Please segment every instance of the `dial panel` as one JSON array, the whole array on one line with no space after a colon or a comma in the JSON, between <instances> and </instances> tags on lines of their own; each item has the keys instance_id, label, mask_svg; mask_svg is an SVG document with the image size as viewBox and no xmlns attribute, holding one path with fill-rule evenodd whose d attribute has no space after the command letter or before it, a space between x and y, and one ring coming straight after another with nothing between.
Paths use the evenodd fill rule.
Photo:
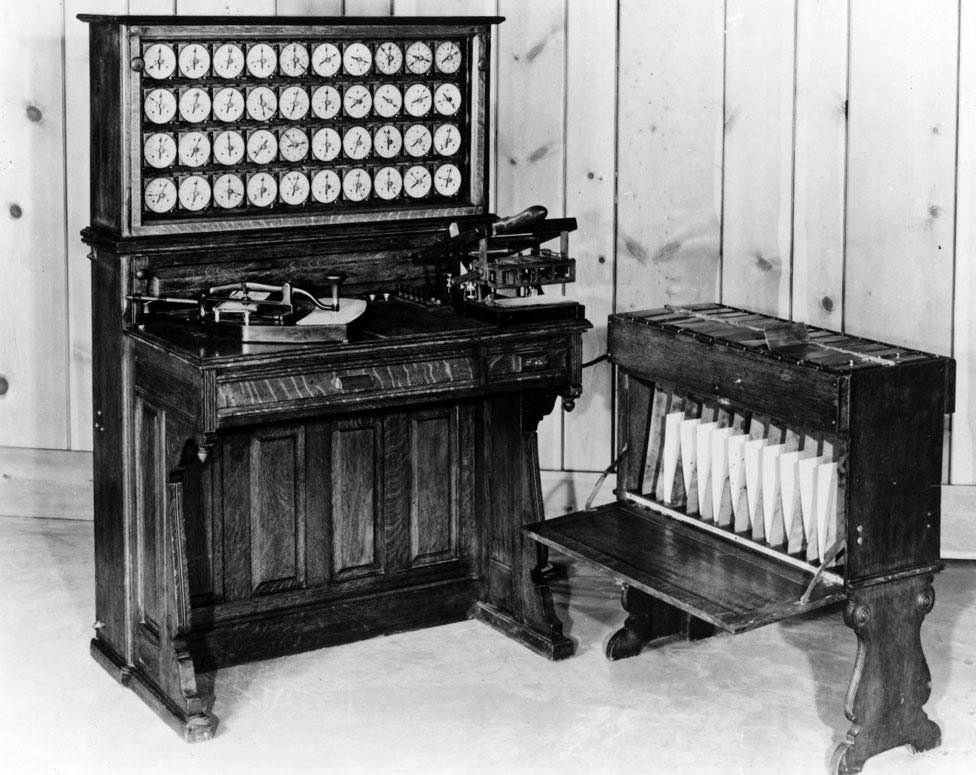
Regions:
<instances>
[{"instance_id":1,"label":"dial panel","mask_svg":"<svg viewBox=\"0 0 976 775\"><path fill-rule=\"evenodd\" d=\"M475 65L470 35L424 34L422 30L377 33L377 37L318 37L294 31L280 37L166 39L147 35L138 43L145 64L138 78L141 163L138 167L142 222L245 217L270 213L283 215L460 206L470 205L477 192L473 190L472 129L479 120L472 96Z\"/></svg>"}]
</instances>

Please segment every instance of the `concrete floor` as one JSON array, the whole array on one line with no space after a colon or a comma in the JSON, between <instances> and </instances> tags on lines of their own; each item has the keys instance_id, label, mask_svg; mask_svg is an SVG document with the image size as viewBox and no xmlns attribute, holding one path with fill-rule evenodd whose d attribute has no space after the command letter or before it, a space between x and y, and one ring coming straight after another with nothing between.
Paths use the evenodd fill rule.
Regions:
<instances>
[{"instance_id":1,"label":"concrete floor","mask_svg":"<svg viewBox=\"0 0 976 775\"><path fill-rule=\"evenodd\" d=\"M847 729L843 706L856 643L836 609L743 634L649 650L637 658L610 664L602 655L606 640L623 620L614 585L578 567L553 590L569 635L579 643L576 657L552 664L474 620L217 671L215 712L221 723L214 741L187 746L130 691L119 686L87 655L93 612L92 523L0 517L0 745L0 772L35 775L219 773L229 775L530 773L824 774L834 746ZM937 604L923 626L923 644L933 673L933 693L926 710L943 729L943 746L918 756L900 748L871 759L863 771L869 775L938 775L971 772L976 764L976 564L953 564L936 579Z\"/></svg>"}]
</instances>

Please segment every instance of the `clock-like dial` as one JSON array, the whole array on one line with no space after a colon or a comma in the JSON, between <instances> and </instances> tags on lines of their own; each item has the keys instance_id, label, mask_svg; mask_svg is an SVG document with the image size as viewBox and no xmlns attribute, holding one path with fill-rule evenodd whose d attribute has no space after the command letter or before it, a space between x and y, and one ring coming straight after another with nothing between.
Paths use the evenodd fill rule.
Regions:
<instances>
[{"instance_id":1,"label":"clock-like dial","mask_svg":"<svg viewBox=\"0 0 976 775\"><path fill-rule=\"evenodd\" d=\"M223 43L215 49L212 60L215 74L223 78L234 78L242 73L245 65L245 57L242 48L234 43Z\"/></svg>"},{"instance_id":2,"label":"clock-like dial","mask_svg":"<svg viewBox=\"0 0 976 775\"><path fill-rule=\"evenodd\" d=\"M438 44L435 50L434 59L438 71L443 73L452 74L458 71L461 63L461 51L458 45L452 41L445 41Z\"/></svg>"},{"instance_id":3,"label":"clock-like dial","mask_svg":"<svg viewBox=\"0 0 976 775\"><path fill-rule=\"evenodd\" d=\"M210 141L206 133L199 131L192 131L181 134L179 140L179 159L181 164L191 167L199 167L207 163L210 157L211 146Z\"/></svg>"},{"instance_id":4,"label":"clock-like dial","mask_svg":"<svg viewBox=\"0 0 976 775\"><path fill-rule=\"evenodd\" d=\"M176 70L177 59L172 46L164 43L156 43L147 47L144 51L143 56L144 70L145 74L154 79L162 79L170 77Z\"/></svg>"},{"instance_id":5,"label":"clock-like dial","mask_svg":"<svg viewBox=\"0 0 976 775\"><path fill-rule=\"evenodd\" d=\"M275 71L277 64L277 56L272 46L263 42L252 45L248 50L246 56L246 62L248 71L254 76L258 78L266 78L272 75Z\"/></svg>"},{"instance_id":6,"label":"clock-like dial","mask_svg":"<svg viewBox=\"0 0 976 775\"><path fill-rule=\"evenodd\" d=\"M372 183L369 173L364 168L354 168L345 173L343 180L343 193L347 200L355 202L360 202L365 200L370 195Z\"/></svg>"},{"instance_id":7,"label":"clock-like dial","mask_svg":"<svg viewBox=\"0 0 976 775\"><path fill-rule=\"evenodd\" d=\"M281 200L287 204L294 205L298 205L303 203L307 200L310 190L310 185L308 177L302 172L297 170L291 170L281 176L279 190Z\"/></svg>"},{"instance_id":8,"label":"clock-like dial","mask_svg":"<svg viewBox=\"0 0 976 775\"><path fill-rule=\"evenodd\" d=\"M244 200L245 192L244 184L239 175L227 173L219 176L215 179L213 186L213 200L219 206L226 209L234 208L240 206Z\"/></svg>"},{"instance_id":9,"label":"clock-like dial","mask_svg":"<svg viewBox=\"0 0 976 775\"><path fill-rule=\"evenodd\" d=\"M343 150L348 158L355 160L360 160L367 157L371 149L371 137L369 132L365 127L356 125L349 128L345 133L343 137Z\"/></svg>"},{"instance_id":10,"label":"clock-like dial","mask_svg":"<svg viewBox=\"0 0 976 775\"><path fill-rule=\"evenodd\" d=\"M179 53L179 68L181 73L188 78L200 78L207 74L210 68L210 53L201 43L190 43L181 47Z\"/></svg>"},{"instance_id":11,"label":"clock-like dial","mask_svg":"<svg viewBox=\"0 0 976 775\"><path fill-rule=\"evenodd\" d=\"M430 130L425 126L421 124L412 124L406 130L404 137L404 144L408 154L415 157L422 157L427 155L432 145L432 136Z\"/></svg>"},{"instance_id":12,"label":"clock-like dial","mask_svg":"<svg viewBox=\"0 0 976 775\"><path fill-rule=\"evenodd\" d=\"M374 135L373 143L373 147L377 155L383 158L389 159L398 155L402 149L403 139L400 130L395 126L391 124L385 124L377 129Z\"/></svg>"},{"instance_id":13,"label":"clock-like dial","mask_svg":"<svg viewBox=\"0 0 976 775\"><path fill-rule=\"evenodd\" d=\"M414 83L408 87L404 95L404 105L407 113L417 117L424 116L430 111L432 104L432 95L429 87L424 84Z\"/></svg>"},{"instance_id":14,"label":"clock-like dial","mask_svg":"<svg viewBox=\"0 0 976 775\"><path fill-rule=\"evenodd\" d=\"M433 147L441 156L449 156L455 154L460 149L461 143L461 135L459 130L454 124L443 124L435 130L433 138Z\"/></svg>"},{"instance_id":15,"label":"clock-like dial","mask_svg":"<svg viewBox=\"0 0 976 775\"><path fill-rule=\"evenodd\" d=\"M374 110L377 115L387 118L394 117L400 112L403 104L403 95L398 87L390 83L386 83L381 85L377 88L373 97Z\"/></svg>"},{"instance_id":16,"label":"clock-like dial","mask_svg":"<svg viewBox=\"0 0 976 775\"><path fill-rule=\"evenodd\" d=\"M271 205L274 201L277 195L277 183L274 177L266 172L258 172L248 177L246 187L248 200L250 204L260 207L265 207Z\"/></svg>"},{"instance_id":17,"label":"clock-like dial","mask_svg":"<svg viewBox=\"0 0 976 775\"><path fill-rule=\"evenodd\" d=\"M146 96L144 102L144 111L147 119L156 124L163 124L173 119L177 110L177 99L172 91L165 89L158 88L150 91Z\"/></svg>"},{"instance_id":18,"label":"clock-like dial","mask_svg":"<svg viewBox=\"0 0 976 775\"><path fill-rule=\"evenodd\" d=\"M199 87L191 87L182 92L179 101L179 110L181 118L192 123L198 123L207 119L211 111L211 99L207 91Z\"/></svg>"},{"instance_id":19,"label":"clock-like dial","mask_svg":"<svg viewBox=\"0 0 976 775\"><path fill-rule=\"evenodd\" d=\"M362 118L368 114L372 106L372 96L368 88L362 84L355 84L346 88L343 97L343 106L346 114L353 118Z\"/></svg>"},{"instance_id":20,"label":"clock-like dial","mask_svg":"<svg viewBox=\"0 0 976 775\"><path fill-rule=\"evenodd\" d=\"M391 200L400 195L403 185L403 180L401 174L395 167L389 166L382 168L375 173L374 180L374 191L379 198L386 200Z\"/></svg>"},{"instance_id":21,"label":"clock-like dial","mask_svg":"<svg viewBox=\"0 0 976 775\"><path fill-rule=\"evenodd\" d=\"M310 105L310 100L307 91L303 88L299 86L289 86L281 91L278 103L280 112L283 117L290 120L297 120L302 118L308 113Z\"/></svg>"},{"instance_id":22,"label":"clock-like dial","mask_svg":"<svg viewBox=\"0 0 976 775\"><path fill-rule=\"evenodd\" d=\"M211 187L207 179L200 175L191 175L181 181L179 187L179 201L182 208L191 211L199 211L206 207L211 201Z\"/></svg>"},{"instance_id":23,"label":"clock-like dial","mask_svg":"<svg viewBox=\"0 0 976 775\"><path fill-rule=\"evenodd\" d=\"M295 162L300 161L306 157L309 150L309 139L305 131L297 127L289 127L282 132L279 139L279 151L282 158L288 161Z\"/></svg>"},{"instance_id":24,"label":"clock-like dial","mask_svg":"<svg viewBox=\"0 0 976 775\"><path fill-rule=\"evenodd\" d=\"M434 105L438 113L445 115L453 115L457 113L461 106L461 95L460 91L456 85L452 83L445 83L438 86L435 90L433 98Z\"/></svg>"},{"instance_id":25,"label":"clock-like dial","mask_svg":"<svg viewBox=\"0 0 976 775\"><path fill-rule=\"evenodd\" d=\"M313 177L311 183L311 192L314 199L319 202L324 203L330 203L335 201L339 196L341 189L341 182L337 174L331 170L319 170Z\"/></svg>"},{"instance_id":26,"label":"clock-like dial","mask_svg":"<svg viewBox=\"0 0 976 775\"><path fill-rule=\"evenodd\" d=\"M317 88L313 93L311 99L311 106L313 114L319 118L328 119L335 117L338 113L342 103L340 95L337 89L330 85L324 85Z\"/></svg>"},{"instance_id":27,"label":"clock-like dial","mask_svg":"<svg viewBox=\"0 0 976 775\"><path fill-rule=\"evenodd\" d=\"M274 116L277 110L277 98L273 90L266 86L257 86L249 91L246 98L247 112L250 117L260 121L268 121Z\"/></svg>"},{"instance_id":28,"label":"clock-like dial","mask_svg":"<svg viewBox=\"0 0 976 775\"><path fill-rule=\"evenodd\" d=\"M366 74L372 66L372 55L370 49L364 43L356 42L347 45L343 53L342 61L345 72L354 76L361 76Z\"/></svg>"},{"instance_id":29,"label":"clock-like dial","mask_svg":"<svg viewBox=\"0 0 976 775\"><path fill-rule=\"evenodd\" d=\"M392 41L385 41L378 46L376 50L375 59L376 68L381 74L391 75L400 71L403 63L403 54L402 50L398 44Z\"/></svg>"},{"instance_id":30,"label":"clock-like dial","mask_svg":"<svg viewBox=\"0 0 976 775\"><path fill-rule=\"evenodd\" d=\"M312 68L317 75L325 77L331 77L337 73L342 63L342 54L336 45L329 42L319 44L314 48L311 56Z\"/></svg>"},{"instance_id":31,"label":"clock-like dial","mask_svg":"<svg viewBox=\"0 0 976 775\"><path fill-rule=\"evenodd\" d=\"M330 161L336 158L340 153L342 146L342 141L337 131L329 126L318 130L314 133L311 143L312 153L315 158L324 161Z\"/></svg>"},{"instance_id":32,"label":"clock-like dial","mask_svg":"<svg viewBox=\"0 0 976 775\"><path fill-rule=\"evenodd\" d=\"M459 169L454 164L448 163L438 167L434 174L434 186L437 193L443 196L453 196L459 192L461 185L461 174Z\"/></svg>"},{"instance_id":33,"label":"clock-like dial","mask_svg":"<svg viewBox=\"0 0 976 775\"><path fill-rule=\"evenodd\" d=\"M166 133L158 132L150 135L144 142L144 160L152 167L159 169L171 166L177 157L177 144L172 135Z\"/></svg>"},{"instance_id":34,"label":"clock-like dial","mask_svg":"<svg viewBox=\"0 0 976 775\"><path fill-rule=\"evenodd\" d=\"M144 202L147 209L155 213L165 213L170 211L175 207L177 200L177 188L173 180L166 178L155 178L148 181L144 190Z\"/></svg>"},{"instance_id":35,"label":"clock-like dial","mask_svg":"<svg viewBox=\"0 0 976 775\"><path fill-rule=\"evenodd\" d=\"M214 117L221 121L229 122L238 120L243 115L245 107L245 98L240 89L232 87L225 87L217 91L214 95L212 108Z\"/></svg>"},{"instance_id":36,"label":"clock-like dial","mask_svg":"<svg viewBox=\"0 0 976 775\"><path fill-rule=\"evenodd\" d=\"M422 198L428 196L432 187L432 177L430 171L425 167L418 165L409 168L406 172L404 178L404 190L407 195L413 198Z\"/></svg>"},{"instance_id":37,"label":"clock-like dial","mask_svg":"<svg viewBox=\"0 0 976 775\"><path fill-rule=\"evenodd\" d=\"M276 137L272 132L266 129L258 129L249 135L247 141L247 154L249 159L258 164L266 164L270 162L277 156L278 144Z\"/></svg>"},{"instance_id":38,"label":"clock-like dial","mask_svg":"<svg viewBox=\"0 0 976 775\"><path fill-rule=\"evenodd\" d=\"M279 57L279 66L282 73L291 77L297 77L305 74L308 70L310 61L308 51L305 46L297 42L292 42L282 48Z\"/></svg>"},{"instance_id":39,"label":"clock-like dial","mask_svg":"<svg viewBox=\"0 0 976 775\"><path fill-rule=\"evenodd\" d=\"M244 157L246 145L243 137L238 130L226 130L215 135L213 142L213 156L218 163L229 166L239 163Z\"/></svg>"},{"instance_id":40,"label":"clock-like dial","mask_svg":"<svg viewBox=\"0 0 976 775\"><path fill-rule=\"evenodd\" d=\"M424 74L430 70L432 64L433 58L432 52L430 46L421 41L410 43L406 51L405 58L407 70L411 73L418 75Z\"/></svg>"}]
</instances>

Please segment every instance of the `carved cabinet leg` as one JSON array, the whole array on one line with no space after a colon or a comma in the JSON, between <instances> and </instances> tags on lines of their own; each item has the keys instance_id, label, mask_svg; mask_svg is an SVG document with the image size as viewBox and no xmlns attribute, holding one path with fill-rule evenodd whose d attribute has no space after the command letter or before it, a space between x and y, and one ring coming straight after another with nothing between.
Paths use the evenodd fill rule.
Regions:
<instances>
[{"instance_id":1,"label":"carved cabinet leg","mask_svg":"<svg viewBox=\"0 0 976 775\"><path fill-rule=\"evenodd\" d=\"M876 754L900 745L907 745L917 752L934 748L941 743L941 732L937 724L929 719L922 707L931 694L930 673L921 645L920 634L921 623L935 603L931 575L920 575L853 590L844 611L844 622L855 631L858 644L855 666L846 700L845 713L852 724L843 743L839 745L834 755L834 770L841 775L859 772L867 759Z\"/></svg>"},{"instance_id":2,"label":"carved cabinet leg","mask_svg":"<svg viewBox=\"0 0 976 775\"><path fill-rule=\"evenodd\" d=\"M690 640L697 640L711 635L715 631L713 626L635 588L625 584L621 586L621 602L624 609L629 614L622 628L612 635L607 644L606 653L608 659L615 660L636 656L648 644L655 640L675 637Z\"/></svg>"}]
</instances>

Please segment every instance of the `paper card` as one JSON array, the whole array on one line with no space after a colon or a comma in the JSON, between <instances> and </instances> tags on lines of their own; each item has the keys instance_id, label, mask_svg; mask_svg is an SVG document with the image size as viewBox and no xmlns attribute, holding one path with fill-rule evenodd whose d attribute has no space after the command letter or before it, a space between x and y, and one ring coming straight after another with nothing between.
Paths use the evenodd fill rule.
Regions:
<instances>
[{"instance_id":1,"label":"paper card","mask_svg":"<svg viewBox=\"0 0 976 775\"><path fill-rule=\"evenodd\" d=\"M697 514L699 511L697 485L697 441L696 430L701 421L698 417L681 420L680 429L680 453L682 477L686 497L685 510L687 514Z\"/></svg>"},{"instance_id":2,"label":"paper card","mask_svg":"<svg viewBox=\"0 0 976 775\"><path fill-rule=\"evenodd\" d=\"M711 437L711 483L712 517L716 525L723 526L731 525L732 520L731 497L729 483L728 450L728 441L734 431L728 427L720 427L713 430Z\"/></svg>"},{"instance_id":3,"label":"paper card","mask_svg":"<svg viewBox=\"0 0 976 775\"><path fill-rule=\"evenodd\" d=\"M729 490L733 519L733 530L737 533L743 533L750 529L749 510L746 488L744 446L749 440L748 434L738 434L729 436L727 444L727 455Z\"/></svg>"},{"instance_id":4,"label":"paper card","mask_svg":"<svg viewBox=\"0 0 976 775\"><path fill-rule=\"evenodd\" d=\"M696 427L696 490L699 495L699 512L702 519L706 521L713 521L712 495L711 497L712 453L711 434L719 427L717 422L700 422Z\"/></svg>"},{"instance_id":5,"label":"paper card","mask_svg":"<svg viewBox=\"0 0 976 775\"><path fill-rule=\"evenodd\" d=\"M766 444L765 438L745 441L744 448L745 487L748 505L749 520L753 539L761 541L764 537L764 531L762 507L762 469L761 465L762 451Z\"/></svg>"},{"instance_id":6,"label":"paper card","mask_svg":"<svg viewBox=\"0 0 976 775\"><path fill-rule=\"evenodd\" d=\"M818 464L816 471L817 483L816 507L818 540L818 557L822 562L827 550L836 540L838 468L836 461Z\"/></svg>"},{"instance_id":7,"label":"paper card","mask_svg":"<svg viewBox=\"0 0 976 775\"><path fill-rule=\"evenodd\" d=\"M684 412L678 411L666 415L663 447L662 454L662 488L661 499L667 506L678 506L683 495L683 489L681 485L681 475L679 470L680 456L680 424L685 418Z\"/></svg>"},{"instance_id":8,"label":"paper card","mask_svg":"<svg viewBox=\"0 0 976 775\"><path fill-rule=\"evenodd\" d=\"M803 550L804 539L804 528L801 513L799 478L799 464L801 459L810 456L810 451L789 451L780 456L780 478L782 509L786 538L787 550L788 554L796 554Z\"/></svg>"},{"instance_id":9,"label":"paper card","mask_svg":"<svg viewBox=\"0 0 976 775\"><path fill-rule=\"evenodd\" d=\"M762 451L762 502L764 535L768 546L780 546L785 544L785 527L783 519L780 478L779 457L788 450L785 444L765 446Z\"/></svg>"}]
</instances>

